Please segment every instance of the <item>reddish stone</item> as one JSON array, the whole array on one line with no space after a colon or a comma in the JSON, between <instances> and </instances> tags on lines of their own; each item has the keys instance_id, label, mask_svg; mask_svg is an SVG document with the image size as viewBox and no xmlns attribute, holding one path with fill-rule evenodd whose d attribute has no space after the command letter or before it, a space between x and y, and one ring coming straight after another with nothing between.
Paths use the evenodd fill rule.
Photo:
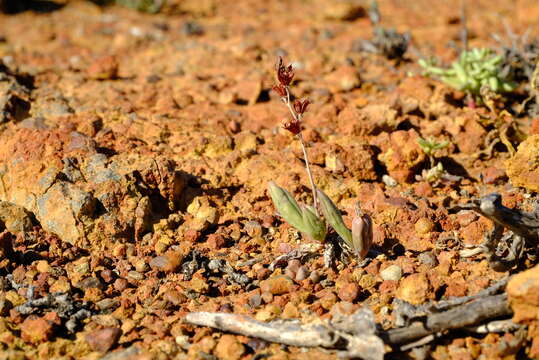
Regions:
<instances>
[{"instance_id":1,"label":"reddish stone","mask_svg":"<svg viewBox=\"0 0 539 360\"><path fill-rule=\"evenodd\" d=\"M32 343L38 343L48 341L51 337L53 333L53 324L45 319L34 316L28 316L20 326L21 334L22 339L27 342Z\"/></svg>"},{"instance_id":2,"label":"reddish stone","mask_svg":"<svg viewBox=\"0 0 539 360\"><path fill-rule=\"evenodd\" d=\"M87 69L87 73L88 77L94 79L98 80L102 80L113 79L117 77L118 73L118 63L115 57L111 56L105 56L95 60Z\"/></svg>"},{"instance_id":3,"label":"reddish stone","mask_svg":"<svg viewBox=\"0 0 539 360\"><path fill-rule=\"evenodd\" d=\"M227 242L225 238L222 234L209 234L207 238L206 243L210 249L217 250L218 250L225 247Z\"/></svg>"},{"instance_id":4,"label":"reddish stone","mask_svg":"<svg viewBox=\"0 0 539 360\"><path fill-rule=\"evenodd\" d=\"M86 341L92 350L104 353L108 351L115 346L119 339L121 335L121 329L112 327L108 327L102 329L96 330L89 333L85 336Z\"/></svg>"},{"instance_id":5,"label":"reddish stone","mask_svg":"<svg viewBox=\"0 0 539 360\"><path fill-rule=\"evenodd\" d=\"M481 173L481 174L483 178L483 183L488 184L495 184L507 180L507 176L504 170L496 167L490 167L486 169Z\"/></svg>"},{"instance_id":6,"label":"reddish stone","mask_svg":"<svg viewBox=\"0 0 539 360\"><path fill-rule=\"evenodd\" d=\"M193 229L189 229L185 231L184 236L184 240L190 242L190 243L194 243L197 242L201 235L202 234L198 231Z\"/></svg>"},{"instance_id":7,"label":"reddish stone","mask_svg":"<svg viewBox=\"0 0 539 360\"><path fill-rule=\"evenodd\" d=\"M379 287L379 292L382 294L391 294L395 293L398 287L398 281L390 280L386 280L382 282Z\"/></svg>"},{"instance_id":8,"label":"reddish stone","mask_svg":"<svg viewBox=\"0 0 539 360\"><path fill-rule=\"evenodd\" d=\"M350 282L341 287L338 292L338 297L342 300L348 302L354 302L358 297L360 292L360 288L358 284L351 282Z\"/></svg>"}]
</instances>

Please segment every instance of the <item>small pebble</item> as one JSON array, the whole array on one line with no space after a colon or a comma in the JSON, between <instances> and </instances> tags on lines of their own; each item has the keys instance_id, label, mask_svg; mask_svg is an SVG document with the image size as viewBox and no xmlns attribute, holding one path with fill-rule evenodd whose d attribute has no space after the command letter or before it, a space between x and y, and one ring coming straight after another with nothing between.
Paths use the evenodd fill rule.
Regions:
<instances>
[{"instance_id":1,"label":"small pebble","mask_svg":"<svg viewBox=\"0 0 539 360\"><path fill-rule=\"evenodd\" d=\"M249 298L249 304L252 308L256 308L262 305L262 299L261 295L255 294Z\"/></svg>"},{"instance_id":2,"label":"small pebble","mask_svg":"<svg viewBox=\"0 0 539 360\"><path fill-rule=\"evenodd\" d=\"M298 270L296 274L295 279L297 281L302 281L306 279L310 276L310 273L307 267L305 266L301 266Z\"/></svg>"},{"instance_id":3,"label":"small pebble","mask_svg":"<svg viewBox=\"0 0 539 360\"><path fill-rule=\"evenodd\" d=\"M265 304L269 304L269 303L273 302L273 296L272 294L268 292L263 292L265 293L262 293L261 297Z\"/></svg>"},{"instance_id":4,"label":"small pebble","mask_svg":"<svg viewBox=\"0 0 539 360\"><path fill-rule=\"evenodd\" d=\"M134 280L140 281L144 279L144 275L140 273L137 271L129 271L127 277Z\"/></svg>"},{"instance_id":5,"label":"small pebble","mask_svg":"<svg viewBox=\"0 0 539 360\"><path fill-rule=\"evenodd\" d=\"M184 294L174 290L171 291L166 291L164 295L164 299L174 305L177 306L183 303L187 298Z\"/></svg>"},{"instance_id":6,"label":"small pebble","mask_svg":"<svg viewBox=\"0 0 539 360\"><path fill-rule=\"evenodd\" d=\"M314 284L316 284L321 281L321 277L319 272L316 270L315 270L310 273L309 278L313 283Z\"/></svg>"},{"instance_id":7,"label":"small pebble","mask_svg":"<svg viewBox=\"0 0 539 360\"><path fill-rule=\"evenodd\" d=\"M154 270L162 271L166 273L173 272L177 270L182 260L181 255L173 252L169 252L164 255L158 256L151 259L149 265Z\"/></svg>"},{"instance_id":8,"label":"small pebble","mask_svg":"<svg viewBox=\"0 0 539 360\"><path fill-rule=\"evenodd\" d=\"M21 336L24 341L32 343L38 343L47 341L52 335L53 331L52 324L44 319L33 315L27 317L20 326Z\"/></svg>"},{"instance_id":9,"label":"small pebble","mask_svg":"<svg viewBox=\"0 0 539 360\"><path fill-rule=\"evenodd\" d=\"M341 287L338 292L338 296L341 300L349 302L354 302L358 297L360 292L360 288L357 283L350 282Z\"/></svg>"},{"instance_id":10,"label":"small pebble","mask_svg":"<svg viewBox=\"0 0 539 360\"><path fill-rule=\"evenodd\" d=\"M402 268L397 265L390 265L390 266L380 272L380 275L383 280L386 280L399 281L402 276Z\"/></svg>"},{"instance_id":11,"label":"small pebble","mask_svg":"<svg viewBox=\"0 0 539 360\"><path fill-rule=\"evenodd\" d=\"M136 261L134 265L135 265L135 270L138 272L143 273L149 270L149 267L147 263L144 259L140 259Z\"/></svg>"},{"instance_id":12,"label":"small pebble","mask_svg":"<svg viewBox=\"0 0 539 360\"><path fill-rule=\"evenodd\" d=\"M87 277L76 284L75 287L76 287L83 290L91 288L97 288L101 289L104 287L101 281L96 277Z\"/></svg>"},{"instance_id":13,"label":"small pebble","mask_svg":"<svg viewBox=\"0 0 539 360\"><path fill-rule=\"evenodd\" d=\"M244 229L249 236L254 237L258 237L262 236L263 232L263 230L261 224L256 221L249 221L245 223L244 228Z\"/></svg>"},{"instance_id":14,"label":"small pebble","mask_svg":"<svg viewBox=\"0 0 539 360\"><path fill-rule=\"evenodd\" d=\"M114 283L114 289L117 291L121 292L125 290L128 286L128 282L126 279L120 278L118 279L116 279Z\"/></svg>"},{"instance_id":15,"label":"small pebble","mask_svg":"<svg viewBox=\"0 0 539 360\"><path fill-rule=\"evenodd\" d=\"M424 252L420 254L419 254L418 258L421 263L431 268L436 266L438 262L435 256L432 252Z\"/></svg>"},{"instance_id":16,"label":"small pebble","mask_svg":"<svg viewBox=\"0 0 539 360\"><path fill-rule=\"evenodd\" d=\"M101 310L106 310L118 307L120 305L118 300L113 299L109 298L104 298L106 299L101 300L96 303L97 307Z\"/></svg>"},{"instance_id":17,"label":"small pebble","mask_svg":"<svg viewBox=\"0 0 539 360\"><path fill-rule=\"evenodd\" d=\"M121 329L109 327L87 333L85 337L86 341L92 350L104 353L108 351L115 346L119 339L121 335Z\"/></svg>"},{"instance_id":18,"label":"small pebble","mask_svg":"<svg viewBox=\"0 0 539 360\"><path fill-rule=\"evenodd\" d=\"M114 278L114 275L112 271L108 269L107 269L100 271L100 277L107 283L111 283Z\"/></svg>"},{"instance_id":19,"label":"small pebble","mask_svg":"<svg viewBox=\"0 0 539 360\"><path fill-rule=\"evenodd\" d=\"M419 234L425 234L429 233L433 230L435 225L433 221L431 219L425 218L420 218L415 224L415 231Z\"/></svg>"},{"instance_id":20,"label":"small pebble","mask_svg":"<svg viewBox=\"0 0 539 360\"><path fill-rule=\"evenodd\" d=\"M282 295L290 292L293 288L294 284L290 277L281 275L279 275L268 279L261 282L260 286L261 292L267 292L273 295Z\"/></svg>"}]
</instances>

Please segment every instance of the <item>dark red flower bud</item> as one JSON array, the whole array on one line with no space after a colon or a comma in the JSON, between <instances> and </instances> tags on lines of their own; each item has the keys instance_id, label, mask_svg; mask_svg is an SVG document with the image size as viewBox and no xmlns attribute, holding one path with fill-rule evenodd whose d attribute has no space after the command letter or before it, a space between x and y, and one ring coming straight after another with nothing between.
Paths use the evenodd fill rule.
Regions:
<instances>
[{"instance_id":1,"label":"dark red flower bud","mask_svg":"<svg viewBox=\"0 0 539 360\"><path fill-rule=\"evenodd\" d=\"M290 119L292 120L286 120L282 122L282 127L289 131L293 134L296 135L300 133L301 131L301 126L300 121L299 121L295 119Z\"/></svg>"},{"instance_id":2,"label":"dark red flower bud","mask_svg":"<svg viewBox=\"0 0 539 360\"><path fill-rule=\"evenodd\" d=\"M310 102L308 99L302 100L304 101L296 99L293 105L295 110L297 114L303 114L306 110Z\"/></svg>"},{"instance_id":3,"label":"dark red flower bud","mask_svg":"<svg viewBox=\"0 0 539 360\"><path fill-rule=\"evenodd\" d=\"M277 76L279 81L281 85L287 86L290 84L293 79L294 75L294 71L292 65L284 66L282 57L279 57L279 62L277 68Z\"/></svg>"},{"instance_id":4,"label":"dark red flower bud","mask_svg":"<svg viewBox=\"0 0 539 360\"><path fill-rule=\"evenodd\" d=\"M286 88L284 85L280 84L276 85L275 85L271 88L281 97L287 97L287 93Z\"/></svg>"}]
</instances>

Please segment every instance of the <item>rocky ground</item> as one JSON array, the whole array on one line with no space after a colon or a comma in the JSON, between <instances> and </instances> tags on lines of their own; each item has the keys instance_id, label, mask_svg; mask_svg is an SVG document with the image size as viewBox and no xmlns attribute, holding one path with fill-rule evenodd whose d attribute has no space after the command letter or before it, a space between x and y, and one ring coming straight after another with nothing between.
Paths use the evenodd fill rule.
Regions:
<instances>
[{"instance_id":1,"label":"rocky ground","mask_svg":"<svg viewBox=\"0 0 539 360\"><path fill-rule=\"evenodd\" d=\"M460 1L379 1L383 26L411 33L411 45L402 59L388 59L382 54L366 52L363 40L372 39L373 27L367 15L368 3L359 1L255 1L171 0L155 15L117 6L102 7L88 1L60 1L57 5L0 16L0 359L240 359L335 359L338 355L334 349L293 347L191 325L183 321L187 313L204 311L245 314L263 322L277 319L324 320L369 306L381 331L396 327L394 298L418 305L433 301L473 295L514 273L506 290L518 331L479 333L462 331L446 332L417 351L397 352L386 342L387 358L492 359L539 358L539 270L531 253L510 271L496 272L483 254L463 258L461 251L480 244L493 222L471 210L452 211L472 198L495 192L501 194L506 207L532 211L539 191L539 120L517 108L528 96L529 84L523 83L502 105L511 112L509 123L529 137L515 142L516 153L491 139L501 125L481 121L489 114L485 106L468 104L466 95L422 74L417 59L433 55L448 63L458 55L462 27ZM350 225L357 200L374 222L374 245L366 265L337 261L335 268L325 268L321 246L299 234L278 216L266 191L271 179L305 203L312 201L298 141L279 125L288 112L271 88L275 81L275 64L279 55L296 67L294 94L312 101L304 120L304 132L317 185L337 203ZM469 1L467 21L470 46L500 47L493 34L510 44L505 23L518 35L539 24L539 4L531 0ZM420 176L430 163L417 141L420 136L450 141L436 156L451 178L433 183ZM311 243L310 254L270 266L278 256L304 247Z\"/></svg>"}]
</instances>

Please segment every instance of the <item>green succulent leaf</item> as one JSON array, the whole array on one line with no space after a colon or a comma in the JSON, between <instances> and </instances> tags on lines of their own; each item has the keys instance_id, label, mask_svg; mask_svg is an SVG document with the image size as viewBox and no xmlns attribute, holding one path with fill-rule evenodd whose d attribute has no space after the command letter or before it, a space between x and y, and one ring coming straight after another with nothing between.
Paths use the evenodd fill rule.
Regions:
<instances>
[{"instance_id":1,"label":"green succulent leaf","mask_svg":"<svg viewBox=\"0 0 539 360\"><path fill-rule=\"evenodd\" d=\"M434 61L421 59L418 64L423 67L427 75L438 77L442 81L452 87L466 92L475 96L477 100L480 100L480 90L482 86L489 85L492 90L496 92L509 92L514 90L517 86L512 81L501 74L501 65L503 61L502 57L493 53L490 49L484 48L475 48L468 51L462 52L458 59L448 68L436 67Z\"/></svg>"},{"instance_id":2,"label":"green succulent leaf","mask_svg":"<svg viewBox=\"0 0 539 360\"><path fill-rule=\"evenodd\" d=\"M326 224L315 212L311 206L307 206L302 209L303 222L304 226L304 232L313 239L319 241L323 242L325 239L327 233Z\"/></svg>"},{"instance_id":3,"label":"green succulent leaf","mask_svg":"<svg viewBox=\"0 0 539 360\"><path fill-rule=\"evenodd\" d=\"M273 202L280 215L291 225L302 232L301 228L303 228L303 220L302 211L297 203L291 194L286 190L278 186L275 182L272 181L268 183L268 189Z\"/></svg>"},{"instance_id":4,"label":"green succulent leaf","mask_svg":"<svg viewBox=\"0 0 539 360\"><path fill-rule=\"evenodd\" d=\"M321 209L323 213L326 220L331 226L347 244L351 247L353 247L352 235L350 230L345 225L339 210L328 196L322 191L319 188L317 191Z\"/></svg>"},{"instance_id":5,"label":"green succulent leaf","mask_svg":"<svg viewBox=\"0 0 539 360\"><path fill-rule=\"evenodd\" d=\"M291 194L286 190L280 187L272 181L268 183L268 189L273 202L280 215L291 225L299 231L318 241L324 241L327 232L325 223L316 213L312 207L308 206L301 208Z\"/></svg>"}]
</instances>

